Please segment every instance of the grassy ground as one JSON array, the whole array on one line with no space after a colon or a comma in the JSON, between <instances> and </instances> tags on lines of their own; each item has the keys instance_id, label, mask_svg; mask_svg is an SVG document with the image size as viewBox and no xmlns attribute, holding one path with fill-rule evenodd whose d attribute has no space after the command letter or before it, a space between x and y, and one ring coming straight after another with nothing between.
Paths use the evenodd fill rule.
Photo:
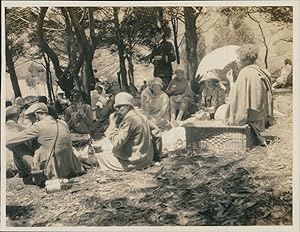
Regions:
<instances>
[{"instance_id":1,"label":"grassy ground","mask_svg":"<svg viewBox=\"0 0 300 232\"><path fill-rule=\"evenodd\" d=\"M244 154L218 154L196 150L181 150L168 153L161 163L160 167L155 166L142 171L135 171L126 173L104 172L96 169L92 170L86 175L79 178L79 184L74 184L70 189L56 193L48 194L44 190L34 186L24 186L18 178L7 179L7 221L9 226L79 226L134 225L256 225L292 225L292 219L292 94L286 93L275 100L275 106L287 116L278 119L276 124L264 133L272 140L269 147L257 147Z\"/></svg>"}]
</instances>

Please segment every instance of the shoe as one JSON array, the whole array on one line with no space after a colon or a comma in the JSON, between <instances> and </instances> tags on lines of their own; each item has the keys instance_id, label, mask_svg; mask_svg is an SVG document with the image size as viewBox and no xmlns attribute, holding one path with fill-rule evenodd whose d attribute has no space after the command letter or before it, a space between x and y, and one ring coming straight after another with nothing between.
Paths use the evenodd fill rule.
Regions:
<instances>
[{"instance_id":1,"label":"shoe","mask_svg":"<svg viewBox=\"0 0 300 232\"><path fill-rule=\"evenodd\" d=\"M35 185L35 184L32 179L32 175L27 176L22 178L23 179L23 183L26 185Z\"/></svg>"}]
</instances>

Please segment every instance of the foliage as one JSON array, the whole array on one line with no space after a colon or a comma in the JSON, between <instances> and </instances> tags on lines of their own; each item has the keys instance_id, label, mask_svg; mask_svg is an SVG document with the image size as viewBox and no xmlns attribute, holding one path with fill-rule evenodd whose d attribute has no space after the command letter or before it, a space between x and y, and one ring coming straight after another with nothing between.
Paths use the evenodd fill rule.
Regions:
<instances>
[{"instance_id":1,"label":"foliage","mask_svg":"<svg viewBox=\"0 0 300 232\"><path fill-rule=\"evenodd\" d=\"M141 51L143 51L145 47L151 47L153 35L153 29L157 27L156 8L142 7L130 7L126 8L121 8L119 13L120 23L120 31L124 46L125 56L129 55L133 56L134 60L138 63L142 57ZM102 9L97 10L99 16L97 19L96 28L100 31L102 31L102 37L98 39L100 39L98 46L111 48L110 49L113 54L119 50L117 48L118 42L115 32L115 26L111 20L112 16L112 9L108 8ZM163 26L165 33L168 37L170 33L170 29L166 26L167 24L166 20L163 21Z\"/></svg>"},{"instance_id":2,"label":"foliage","mask_svg":"<svg viewBox=\"0 0 300 232\"><path fill-rule=\"evenodd\" d=\"M30 77L26 79L26 83L28 86L28 87L36 90L38 85L47 83L46 82L46 75L45 70L42 66L38 65L37 65L32 62L29 66L28 68L29 74L30 72Z\"/></svg>"},{"instance_id":3,"label":"foliage","mask_svg":"<svg viewBox=\"0 0 300 232\"><path fill-rule=\"evenodd\" d=\"M238 14L236 17L232 17L228 18L226 16L222 16L220 21L219 22L219 23L214 26L215 34L213 40L213 45L212 49L228 45L241 45L247 43L253 43L254 41L254 36L249 27L245 24L244 19L245 18L240 18Z\"/></svg>"}]
</instances>

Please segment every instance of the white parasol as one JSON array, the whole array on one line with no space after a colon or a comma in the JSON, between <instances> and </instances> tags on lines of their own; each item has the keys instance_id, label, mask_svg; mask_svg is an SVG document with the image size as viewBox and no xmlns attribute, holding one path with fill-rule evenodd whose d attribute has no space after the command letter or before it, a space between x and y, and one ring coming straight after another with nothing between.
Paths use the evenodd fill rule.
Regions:
<instances>
[{"instance_id":1,"label":"white parasol","mask_svg":"<svg viewBox=\"0 0 300 232\"><path fill-rule=\"evenodd\" d=\"M200 78L204 73L213 69L222 69L228 64L234 60L237 59L237 51L239 47L240 46L233 45L229 45L227 46L221 47L214 50L205 56L201 61L199 65L196 74L195 78L196 77L200 74Z\"/></svg>"}]
</instances>

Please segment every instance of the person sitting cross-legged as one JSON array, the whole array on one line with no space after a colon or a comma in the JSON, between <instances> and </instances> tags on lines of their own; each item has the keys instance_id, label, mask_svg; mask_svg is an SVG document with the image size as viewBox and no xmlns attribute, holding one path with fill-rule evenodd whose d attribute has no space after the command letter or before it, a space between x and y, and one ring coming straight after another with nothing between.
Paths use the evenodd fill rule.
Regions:
<instances>
[{"instance_id":1,"label":"person sitting cross-legged","mask_svg":"<svg viewBox=\"0 0 300 232\"><path fill-rule=\"evenodd\" d=\"M166 93L169 95L170 99L170 108L171 120L171 124L175 126L178 124L178 121L181 121L186 114L192 113L191 111L195 103L194 100L194 94L192 90L188 80L184 77L184 72L183 68L179 67L175 70L175 78L170 81L168 88L167 86ZM176 117L177 110L178 112L177 116Z\"/></svg>"}]
</instances>

